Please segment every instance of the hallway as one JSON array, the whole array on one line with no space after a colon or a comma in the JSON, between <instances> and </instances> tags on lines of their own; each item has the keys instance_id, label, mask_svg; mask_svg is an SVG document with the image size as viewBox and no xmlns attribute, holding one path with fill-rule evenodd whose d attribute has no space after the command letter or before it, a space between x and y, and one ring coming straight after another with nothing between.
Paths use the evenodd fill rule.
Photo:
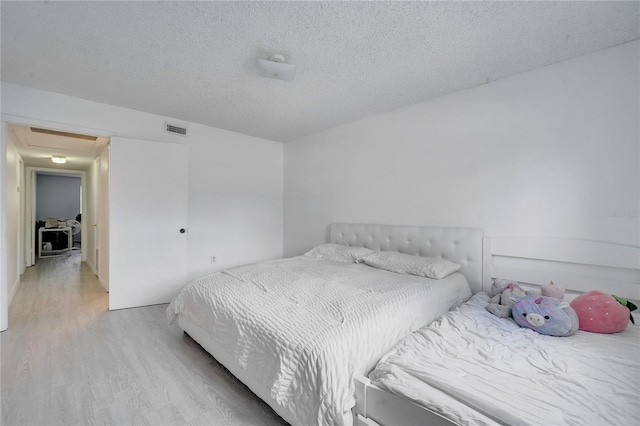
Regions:
<instances>
[{"instance_id":1,"label":"hallway","mask_svg":"<svg viewBox=\"0 0 640 426\"><path fill-rule=\"evenodd\" d=\"M81 262L80 251L73 251L71 256L38 260L36 265L26 270L9 311L9 329L1 334L1 424L6 425L76 425L99 424L123 425L134 424L170 425L177 424L238 425L271 425L286 424L278 416L176 326L168 326L165 317L166 304L108 312L108 295L89 268Z\"/></svg>"}]
</instances>

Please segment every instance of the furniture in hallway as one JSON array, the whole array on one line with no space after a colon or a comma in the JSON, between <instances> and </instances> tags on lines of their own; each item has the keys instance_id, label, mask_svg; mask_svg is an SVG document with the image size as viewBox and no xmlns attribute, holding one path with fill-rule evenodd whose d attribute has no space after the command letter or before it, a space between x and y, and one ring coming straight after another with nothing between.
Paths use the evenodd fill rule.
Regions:
<instances>
[{"instance_id":1,"label":"furniture in hallway","mask_svg":"<svg viewBox=\"0 0 640 426\"><path fill-rule=\"evenodd\" d=\"M38 258L53 257L66 255L73 249L72 231L70 227L52 228L40 227L38 230Z\"/></svg>"}]
</instances>

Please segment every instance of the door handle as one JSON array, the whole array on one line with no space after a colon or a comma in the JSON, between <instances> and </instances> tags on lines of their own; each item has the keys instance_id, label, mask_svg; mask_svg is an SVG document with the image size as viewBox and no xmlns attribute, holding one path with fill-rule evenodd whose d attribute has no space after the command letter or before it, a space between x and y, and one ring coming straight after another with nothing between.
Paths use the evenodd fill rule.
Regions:
<instances>
[{"instance_id":1,"label":"door handle","mask_svg":"<svg viewBox=\"0 0 640 426\"><path fill-rule=\"evenodd\" d=\"M186 231L186 229L184 228L180 228L179 232L182 234L184 234Z\"/></svg>"}]
</instances>

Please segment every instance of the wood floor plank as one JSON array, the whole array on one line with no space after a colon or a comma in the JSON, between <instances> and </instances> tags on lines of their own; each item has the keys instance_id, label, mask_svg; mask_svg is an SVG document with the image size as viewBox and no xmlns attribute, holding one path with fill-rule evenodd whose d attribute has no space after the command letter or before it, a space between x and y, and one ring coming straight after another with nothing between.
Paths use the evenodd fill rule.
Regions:
<instances>
[{"instance_id":1,"label":"wood floor plank","mask_svg":"<svg viewBox=\"0 0 640 426\"><path fill-rule=\"evenodd\" d=\"M282 419L176 326L167 324L165 314L167 304L108 312L108 296L88 267L80 262L80 251L75 251L68 257L40 260L24 273L9 310L9 329L0 334L0 349L1 421L2 425L227 425L287 425Z\"/></svg>"}]
</instances>

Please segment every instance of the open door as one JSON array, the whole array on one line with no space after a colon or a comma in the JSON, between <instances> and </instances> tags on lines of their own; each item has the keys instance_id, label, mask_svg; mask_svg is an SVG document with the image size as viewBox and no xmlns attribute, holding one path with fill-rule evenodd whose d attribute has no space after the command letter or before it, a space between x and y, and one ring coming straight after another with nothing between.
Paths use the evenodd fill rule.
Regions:
<instances>
[{"instance_id":1,"label":"open door","mask_svg":"<svg viewBox=\"0 0 640 426\"><path fill-rule=\"evenodd\" d=\"M109 306L111 310L169 302L186 283L187 257L187 237L186 233L188 193L188 147L184 145L112 137L110 153L109 274Z\"/></svg>"}]
</instances>

